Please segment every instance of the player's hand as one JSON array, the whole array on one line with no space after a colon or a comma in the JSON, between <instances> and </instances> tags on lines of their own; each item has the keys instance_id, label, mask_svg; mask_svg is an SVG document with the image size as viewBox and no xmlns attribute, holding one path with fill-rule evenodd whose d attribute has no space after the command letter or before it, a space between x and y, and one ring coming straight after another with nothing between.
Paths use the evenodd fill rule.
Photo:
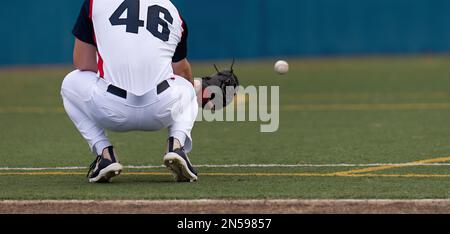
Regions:
<instances>
[{"instance_id":1,"label":"player's hand","mask_svg":"<svg viewBox=\"0 0 450 234\"><path fill-rule=\"evenodd\" d=\"M237 90L239 83L238 77L235 74L233 68L234 62L233 60L233 64L229 70L219 70L215 65L216 73L210 76L202 77L202 107L205 108L217 110L225 107L232 102Z\"/></svg>"}]
</instances>

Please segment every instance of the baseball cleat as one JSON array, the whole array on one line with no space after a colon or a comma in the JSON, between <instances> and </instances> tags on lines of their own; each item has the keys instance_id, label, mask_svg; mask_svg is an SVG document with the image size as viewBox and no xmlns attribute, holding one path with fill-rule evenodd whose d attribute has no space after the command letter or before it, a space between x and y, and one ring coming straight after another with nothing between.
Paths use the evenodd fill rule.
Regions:
<instances>
[{"instance_id":1,"label":"baseball cleat","mask_svg":"<svg viewBox=\"0 0 450 234\"><path fill-rule=\"evenodd\" d=\"M189 160L188 156L186 154L183 149L177 149L172 152L167 153L164 157L164 164L168 169L172 171L172 174L177 182L192 182L197 181L198 177L197 176L198 174L196 170L192 165Z\"/></svg>"},{"instance_id":2,"label":"baseball cleat","mask_svg":"<svg viewBox=\"0 0 450 234\"><path fill-rule=\"evenodd\" d=\"M91 165L87 175L89 182L94 183L99 183L112 182L112 178L120 174L123 169L123 167L120 163L116 162L112 162L111 160L106 159L99 155Z\"/></svg>"}]
</instances>

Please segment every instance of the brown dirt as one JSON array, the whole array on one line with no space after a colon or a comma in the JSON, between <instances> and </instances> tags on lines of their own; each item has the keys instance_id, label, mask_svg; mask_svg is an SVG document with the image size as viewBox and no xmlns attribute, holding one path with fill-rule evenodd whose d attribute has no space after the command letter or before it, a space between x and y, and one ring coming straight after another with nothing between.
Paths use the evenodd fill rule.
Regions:
<instances>
[{"instance_id":1,"label":"brown dirt","mask_svg":"<svg viewBox=\"0 0 450 234\"><path fill-rule=\"evenodd\" d=\"M50 200L38 201L19 201L7 200L5 201L0 201L0 213L3 214L450 214L450 200L179 200L157 201L134 201L130 200L114 201L101 201L87 200L79 201L75 200L61 201Z\"/></svg>"}]
</instances>

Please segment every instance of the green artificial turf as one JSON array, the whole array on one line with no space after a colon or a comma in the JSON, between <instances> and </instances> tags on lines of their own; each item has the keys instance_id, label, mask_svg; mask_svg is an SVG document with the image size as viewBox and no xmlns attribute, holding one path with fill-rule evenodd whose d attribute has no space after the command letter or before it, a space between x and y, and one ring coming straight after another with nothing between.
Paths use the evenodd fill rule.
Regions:
<instances>
[{"instance_id":1,"label":"green artificial turf","mask_svg":"<svg viewBox=\"0 0 450 234\"><path fill-rule=\"evenodd\" d=\"M238 61L235 69L243 86L280 86L280 126L276 133L263 133L259 132L262 122L198 122L193 130L194 150L189 156L195 165L269 164L343 164L404 163L450 156L450 57L437 57L350 58L289 60L291 71L282 77L273 73L273 61ZM89 184L84 176L85 170L57 170L35 171L25 170L5 171L6 167L34 168L39 167L87 167L93 159L86 144L63 111L59 88L63 78L71 68L58 68L0 69L0 169L0 199L187 199L210 198L411 198L449 198L450 166L427 166L394 168L369 172L370 176L336 176L329 173L365 168L361 167L328 167L200 168L199 182L190 184L176 184L168 174L151 174L168 171L162 168L138 169L146 174L134 174L138 170L128 169L111 184ZM162 165L162 153L166 137L166 130L158 132L108 133L124 165ZM212 62L192 63L196 77L213 73ZM401 175L425 173L426 177L390 177L376 176L387 174ZM61 172L61 174L42 174L47 172ZM220 62L219 67L226 67L226 62ZM434 173L445 177L433 177ZM22 174L31 172L38 174Z\"/></svg>"}]
</instances>

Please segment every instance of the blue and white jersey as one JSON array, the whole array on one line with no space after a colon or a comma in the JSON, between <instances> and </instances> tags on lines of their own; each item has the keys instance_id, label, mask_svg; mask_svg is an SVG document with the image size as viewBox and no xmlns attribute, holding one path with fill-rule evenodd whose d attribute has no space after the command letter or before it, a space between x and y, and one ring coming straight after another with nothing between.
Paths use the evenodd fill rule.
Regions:
<instances>
[{"instance_id":1,"label":"blue and white jersey","mask_svg":"<svg viewBox=\"0 0 450 234\"><path fill-rule=\"evenodd\" d=\"M77 22L73 30L75 37L82 41L93 45L97 48L98 56L98 75L110 83L138 95L141 95L154 88L161 82L174 76L171 62L179 62L187 57L187 27L175 6L168 0L85 0Z\"/></svg>"}]
</instances>

